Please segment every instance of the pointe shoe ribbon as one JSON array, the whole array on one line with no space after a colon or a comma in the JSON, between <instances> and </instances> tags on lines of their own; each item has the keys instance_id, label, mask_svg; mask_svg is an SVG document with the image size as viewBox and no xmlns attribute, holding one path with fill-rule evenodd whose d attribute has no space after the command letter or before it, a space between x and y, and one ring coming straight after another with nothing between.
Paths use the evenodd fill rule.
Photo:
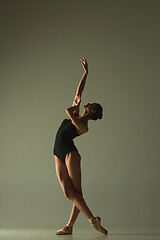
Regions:
<instances>
[{"instance_id":1,"label":"pointe shoe ribbon","mask_svg":"<svg viewBox=\"0 0 160 240\"><path fill-rule=\"evenodd\" d=\"M88 220L95 229L105 234L108 234L108 231L101 226L101 218L99 217L93 217L89 219Z\"/></svg>"},{"instance_id":2,"label":"pointe shoe ribbon","mask_svg":"<svg viewBox=\"0 0 160 240\"><path fill-rule=\"evenodd\" d=\"M72 227L68 225L66 226L65 227L61 229L56 232L56 235L65 235L72 234Z\"/></svg>"}]
</instances>

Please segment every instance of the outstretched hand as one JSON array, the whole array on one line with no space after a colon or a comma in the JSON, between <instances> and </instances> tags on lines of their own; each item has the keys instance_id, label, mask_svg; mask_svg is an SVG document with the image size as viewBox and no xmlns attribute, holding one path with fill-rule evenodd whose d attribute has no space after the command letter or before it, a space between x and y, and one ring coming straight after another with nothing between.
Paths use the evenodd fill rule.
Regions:
<instances>
[{"instance_id":1,"label":"outstretched hand","mask_svg":"<svg viewBox=\"0 0 160 240\"><path fill-rule=\"evenodd\" d=\"M88 64L85 57L84 57L80 59L81 61L81 63L86 74L87 72L88 74Z\"/></svg>"}]
</instances>

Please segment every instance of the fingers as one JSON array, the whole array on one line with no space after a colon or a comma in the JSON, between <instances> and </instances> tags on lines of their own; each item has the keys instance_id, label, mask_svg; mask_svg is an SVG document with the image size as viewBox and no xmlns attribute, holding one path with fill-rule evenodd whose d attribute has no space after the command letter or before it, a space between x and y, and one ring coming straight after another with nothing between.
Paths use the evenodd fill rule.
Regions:
<instances>
[{"instance_id":1,"label":"fingers","mask_svg":"<svg viewBox=\"0 0 160 240\"><path fill-rule=\"evenodd\" d=\"M84 61L80 59L81 61L81 63L85 64L85 62Z\"/></svg>"},{"instance_id":2,"label":"fingers","mask_svg":"<svg viewBox=\"0 0 160 240\"><path fill-rule=\"evenodd\" d=\"M82 59L80 59L81 61L81 63L85 63L86 62Z\"/></svg>"},{"instance_id":3,"label":"fingers","mask_svg":"<svg viewBox=\"0 0 160 240\"><path fill-rule=\"evenodd\" d=\"M83 61L86 61L85 57L84 57L80 59Z\"/></svg>"},{"instance_id":4,"label":"fingers","mask_svg":"<svg viewBox=\"0 0 160 240\"><path fill-rule=\"evenodd\" d=\"M86 58L84 57L80 59L84 64L87 63Z\"/></svg>"},{"instance_id":5,"label":"fingers","mask_svg":"<svg viewBox=\"0 0 160 240\"><path fill-rule=\"evenodd\" d=\"M88 72L88 64L85 57L81 58L80 57L81 63L85 71L86 72Z\"/></svg>"}]
</instances>

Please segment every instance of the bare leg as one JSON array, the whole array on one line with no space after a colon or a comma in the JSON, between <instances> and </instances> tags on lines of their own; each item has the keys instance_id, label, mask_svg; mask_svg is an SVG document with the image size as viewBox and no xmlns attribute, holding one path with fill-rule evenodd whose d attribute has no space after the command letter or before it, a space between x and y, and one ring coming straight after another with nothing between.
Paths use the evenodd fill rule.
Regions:
<instances>
[{"instance_id":1,"label":"bare leg","mask_svg":"<svg viewBox=\"0 0 160 240\"><path fill-rule=\"evenodd\" d=\"M107 230L106 230L101 226L99 217L95 218L90 210L87 205L83 197L82 191L81 188L81 181L80 160L80 154L75 151L69 153L66 159L66 164L63 164L60 159L55 156L56 169L57 175L58 178L64 193L66 197L70 199L74 204L72 210L70 218L68 223L71 223L71 226L74 226L73 225L77 218L80 210L83 214L84 214L95 229L106 234L107 234ZM73 227L66 226L59 232L58 230L58 234L71 234L72 232L72 228Z\"/></svg>"},{"instance_id":2,"label":"bare leg","mask_svg":"<svg viewBox=\"0 0 160 240\"><path fill-rule=\"evenodd\" d=\"M57 176L58 178L64 193L66 197L70 199L76 206L87 218L88 219L92 217L93 217L93 215L87 205L84 199L82 194L78 191L77 190L77 186L79 183L80 182L78 177L81 173L79 172L80 160L80 155L75 151L73 151L68 154L66 158L66 164L63 164L59 158L55 157L56 168Z\"/></svg>"},{"instance_id":3,"label":"bare leg","mask_svg":"<svg viewBox=\"0 0 160 240\"><path fill-rule=\"evenodd\" d=\"M69 159L67 160L66 158L66 164L69 175L72 182L73 188L82 195L84 194L82 194L81 179L81 157L78 153L78 158L77 162L73 162L73 164ZM68 222L69 223L74 224L80 212L80 211L74 203L73 205L70 218ZM75 167L74 165L76 164L76 168ZM74 154L73 152L72 155ZM67 156L70 157L72 156ZM74 170L76 169L76 171Z\"/></svg>"},{"instance_id":4,"label":"bare leg","mask_svg":"<svg viewBox=\"0 0 160 240\"><path fill-rule=\"evenodd\" d=\"M74 203L73 205L70 218L68 222L68 224L72 224L72 226L75 222L80 212L80 211L76 206Z\"/></svg>"},{"instance_id":5,"label":"bare leg","mask_svg":"<svg viewBox=\"0 0 160 240\"><path fill-rule=\"evenodd\" d=\"M70 153L66 156L66 165L70 179L71 179L72 185L75 191L79 193L82 197L83 199L83 196L81 184L81 157L79 153L74 151ZM78 216L80 211L76 204L73 204L72 210L69 222L70 222L74 223L76 220ZM93 216L93 215L90 211L90 216L86 218L88 218Z\"/></svg>"},{"instance_id":6,"label":"bare leg","mask_svg":"<svg viewBox=\"0 0 160 240\"><path fill-rule=\"evenodd\" d=\"M87 205L84 199L81 194L77 192L72 192L74 193L65 194L67 198L69 198L76 206L86 217L87 219L91 219L89 218L93 217L93 215Z\"/></svg>"}]
</instances>

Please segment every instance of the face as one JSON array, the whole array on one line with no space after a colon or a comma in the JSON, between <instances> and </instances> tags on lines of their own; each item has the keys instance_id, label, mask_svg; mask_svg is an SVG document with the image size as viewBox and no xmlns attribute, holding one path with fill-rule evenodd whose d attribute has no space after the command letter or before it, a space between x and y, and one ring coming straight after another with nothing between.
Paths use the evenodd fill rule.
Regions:
<instances>
[{"instance_id":1,"label":"face","mask_svg":"<svg viewBox=\"0 0 160 240\"><path fill-rule=\"evenodd\" d=\"M87 105L84 105L84 109L88 111L88 112L92 112L95 108L95 104L94 103L90 104L92 103L88 103Z\"/></svg>"}]
</instances>

